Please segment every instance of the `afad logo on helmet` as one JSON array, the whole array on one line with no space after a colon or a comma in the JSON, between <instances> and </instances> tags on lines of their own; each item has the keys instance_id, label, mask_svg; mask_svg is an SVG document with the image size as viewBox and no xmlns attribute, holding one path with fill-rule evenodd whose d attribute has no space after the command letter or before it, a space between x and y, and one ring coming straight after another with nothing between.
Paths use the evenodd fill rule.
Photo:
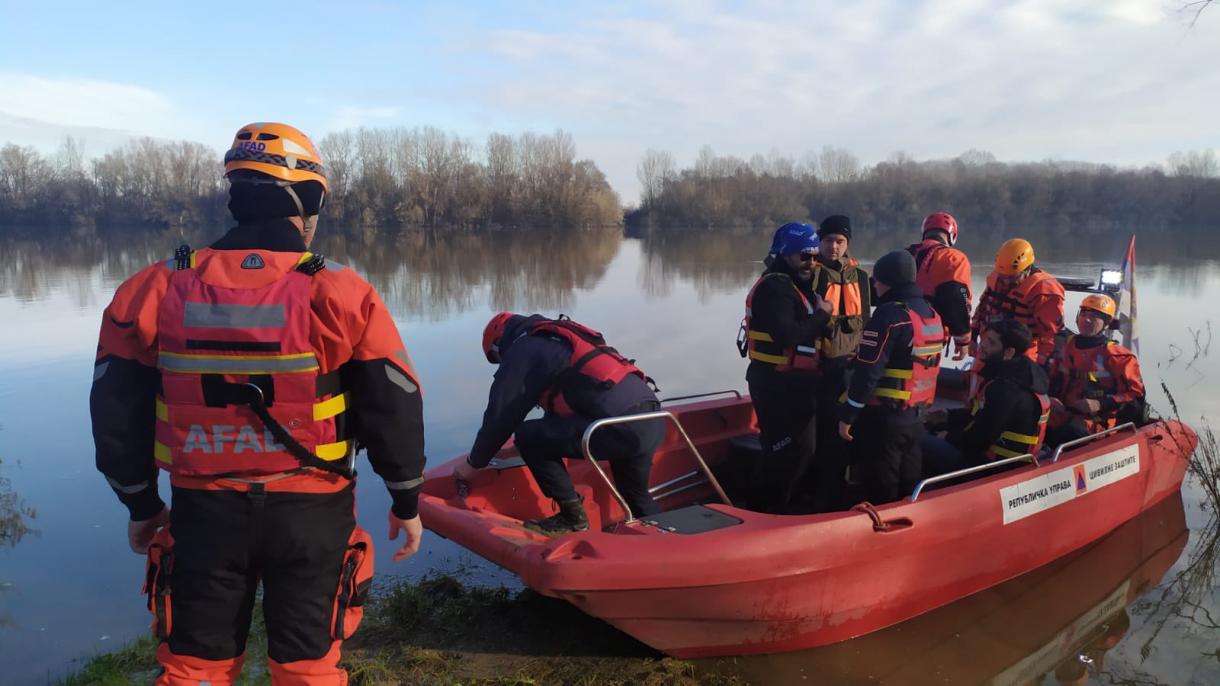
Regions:
<instances>
[{"instance_id":1,"label":"afad logo on helmet","mask_svg":"<svg viewBox=\"0 0 1220 686\"><path fill-rule=\"evenodd\" d=\"M262 152L266 150L266 143L261 141L238 141L233 147L236 149L249 150L251 151Z\"/></svg>"}]
</instances>

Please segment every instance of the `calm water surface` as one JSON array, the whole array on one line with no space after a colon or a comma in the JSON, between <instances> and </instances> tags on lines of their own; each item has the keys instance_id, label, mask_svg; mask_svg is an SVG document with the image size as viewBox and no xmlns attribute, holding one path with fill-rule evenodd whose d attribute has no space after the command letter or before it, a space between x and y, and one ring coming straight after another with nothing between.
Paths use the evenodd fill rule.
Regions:
<instances>
[{"instance_id":1,"label":"calm water surface","mask_svg":"<svg viewBox=\"0 0 1220 686\"><path fill-rule=\"evenodd\" d=\"M167 259L180 238L149 235L107 245L100 241L6 242L0 247L0 526L14 506L36 511L25 536L9 528L0 544L0 683L44 683L69 671L83 656L116 648L147 630L148 619L139 594L143 562L125 547L125 512L94 468L87 399L100 314L120 280L150 262ZM368 240L325 239L319 250L359 270L380 290L395 317L425 387L428 456L434 463L469 449L493 370L482 358L479 333L490 314L503 309L569 314L597 328L659 381L665 396L744 387L744 364L733 345L744 299L768 240L764 232L684 232L630 239L612 231ZM1009 583L872 636L805 653L704 663L702 669L740 673L754 683L1057 683L1085 655L1096 683L1220 684L1220 625L1220 601L1213 576L1217 552L1199 487L1188 483L1181 500L1173 499L1084 552ZM1212 327L1220 324L1220 251L1213 238L1171 242L1142 236L1138 280L1142 364L1153 404L1168 408L1161 382L1173 391L1183 417L1193 422L1220 414L1220 361L1208 354ZM504 573L429 533L419 556L398 566L388 560L389 545L378 550L378 571L415 577L438 568L480 583L513 583ZM1125 236L1091 241L1063 235L1035 242L1042 265L1058 275L1094 276L1104 261L1119 259ZM358 489L361 524L383 540L388 497L377 478L363 478ZM866 262L904 241L858 240L852 250ZM999 238L962 246L985 265ZM1081 296L1069 296L1069 313Z\"/></svg>"}]
</instances>

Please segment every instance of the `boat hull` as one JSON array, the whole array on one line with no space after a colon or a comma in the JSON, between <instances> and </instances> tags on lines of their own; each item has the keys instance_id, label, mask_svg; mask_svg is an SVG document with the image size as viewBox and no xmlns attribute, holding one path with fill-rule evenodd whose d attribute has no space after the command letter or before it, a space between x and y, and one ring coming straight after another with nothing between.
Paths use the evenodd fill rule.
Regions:
<instances>
[{"instance_id":1,"label":"boat hull","mask_svg":"<svg viewBox=\"0 0 1220 686\"><path fill-rule=\"evenodd\" d=\"M1191 429L1177 422L1163 422L1109 436L1065 454L1057 463L1029 466L875 508L874 513L855 511L803 516L764 515L717 503L705 507L739 523L690 536L640 524L546 540L522 530L520 520L546 507L524 468L501 470L464 500L451 493L450 464L433 469L420 504L424 525L517 574L537 592L566 600L668 655L690 657L779 652L822 646L870 633L1019 576L1090 544L1179 490L1196 439ZM672 410L711 462L723 459L728 437L751 431L753 420L746 398L696 403ZM571 471L579 489L585 489L595 523L614 521L623 515L585 464L576 464ZM663 483L692 465L679 442L670 440L658 454L653 483Z\"/></svg>"}]
</instances>

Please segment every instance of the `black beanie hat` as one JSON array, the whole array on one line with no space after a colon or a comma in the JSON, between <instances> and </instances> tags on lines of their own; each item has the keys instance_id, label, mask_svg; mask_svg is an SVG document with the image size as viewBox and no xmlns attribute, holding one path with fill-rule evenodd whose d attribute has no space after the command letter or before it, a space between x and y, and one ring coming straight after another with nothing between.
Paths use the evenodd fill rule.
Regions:
<instances>
[{"instance_id":1,"label":"black beanie hat","mask_svg":"<svg viewBox=\"0 0 1220 686\"><path fill-rule=\"evenodd\" d=\"M877 260L873 268L873 277L879 282L891 287L906 284L911 284L915 282L917 269L914 259L907 250L897 250L886 254Z\"/></svg>"},{"instance_id":2,"label":"black beanie hat","mask_svg":"<svg viewBox=\"0 0 1220 686\"><path fill-rule=\"evenodd\" d=\"M296 203L286 189L275 184L234 181L230 186L228 208L234 219L240 222L254 222L300 216L301 212ZM300 199L306 216L318 214L322 205L324 192L321 184L315 181L305 181L292 184L292 189Z\"/></svg>"},{"instance_id":3,"label":"black beanie hat","mask_svg":"<svg viewBox=\"0 0 1220 686\"><path fill-rule=\"evenodd\" d=\"M852 235L851 223L849 217L842 215L831 215L822 220L819 225L817 232L818 238L824 238L828 235L837 234L844 235L850 242Z\"/></svg>"}]
</instances>

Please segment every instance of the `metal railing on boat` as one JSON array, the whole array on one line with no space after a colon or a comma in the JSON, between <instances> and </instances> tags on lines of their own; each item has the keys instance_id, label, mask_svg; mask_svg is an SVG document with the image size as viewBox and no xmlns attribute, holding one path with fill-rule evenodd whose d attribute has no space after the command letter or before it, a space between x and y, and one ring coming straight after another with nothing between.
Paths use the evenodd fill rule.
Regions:
<instances>
[{"instance_id":1,"label":"metal railing on boat","mask_svg":"<svg viewBox=\"0 0 1220 686\"><path fill-rule=\"evenodd\" d=\"M910 502L915 502L922 492L927 486L991 470L997 467L1020 462L1031 462L1035 467L1042 466L1037 457L1031 454L1025 454L951 472L922 480L917 484L909 498ZM1048 463L1056 463L1064 452L1113 434L1127 430L1137 430L1136 425L1132 421L1061 444L1054 452Z\"/></svg>"},{"instance_id":2,"label":"metal railing on boat","mask_svg":"<svg viewBox=\"0 0 1220 686\"><path fill-rule=\"evenodd\" d=\"M582 450L583 454L607 486L626 514L625 524L635 521L635 516L624 498L598 463L591 451L591 438L598 429L606 426L662 419L672 422L694 456L699 468L706 478L706 483L710 484L724 504L732 505L730 500L707 465L698 449L676 417L668 411L657 411L597 419L587 427L582 438ZM697 472L692 472L650 489L650 493L671 484L681 482ZM664 494L670 495L704 483L698 482Z\"/></svg>"},{"instance_id":3,"label":"metal railing on boat","mask_svg":"<svg viewBox=\"0 0 1220 686\"><path fill-rule=\"evenodd\" d=\"M1130 429L1134 432L1137 428L1134 422L1128 422L1094 434L1089 435L1063 443L1056 449L1050 461L1055 464L1065 451L1122 431Z\"/></svg>"},{"instance_id":4,"label":"metal railing on boat","mask_svg":"<svg viewBox=\"0 0 1220 686\"><path fill-rule=\"evenodd\" d=\"M741 393L734 389L727 389L723 390L687 395L673 397L663 398L659 400L662 404L672 402L683 400L688 400L712 397L720 395L733 394L738 400L742 397Z\"/></svg>"},{"instance_id":5,"label":"metal railing on boat","mask_svg":"<svg viewBox=\"0 0 1220 686\"><path fill-rule=\"evenodd\" d=\"M1036 467L1040 466L1039 460L1034 454L1028 454L1012 457L954 471L924 479L918 482L909 498L909 502L915 502L927 486L996 469L996 468L1022 462L1030 462Z\"/></svg>"}]
</instances>

